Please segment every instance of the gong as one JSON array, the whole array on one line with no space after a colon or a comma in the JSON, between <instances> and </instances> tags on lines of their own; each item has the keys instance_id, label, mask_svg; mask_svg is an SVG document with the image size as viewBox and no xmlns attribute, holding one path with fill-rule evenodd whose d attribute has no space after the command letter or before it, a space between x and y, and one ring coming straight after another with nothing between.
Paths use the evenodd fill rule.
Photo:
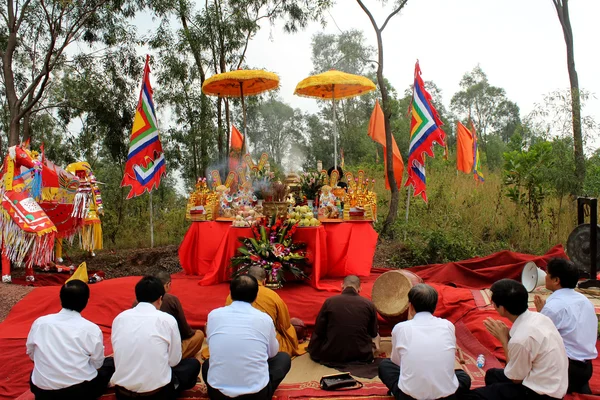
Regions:
<instances>
[{"instance_id":1,"label":"gong","mask_svg":"<svg viewBox=\"0 0 600 400\"><path fill-rule=\"evenodd\" d=\"M591 252L590 239L591 231L589 222L577 226L569 235L567 243L567 253L569 257L574 263L580 271L583 271L587 273L591 273L591 267L590 263L591 257ZM600 224L596 227L598 234L597 239L598 247L596 248L600 249ZM600 264L600 250L596 256L596 265Z\"/></svg>"}]
</instances>

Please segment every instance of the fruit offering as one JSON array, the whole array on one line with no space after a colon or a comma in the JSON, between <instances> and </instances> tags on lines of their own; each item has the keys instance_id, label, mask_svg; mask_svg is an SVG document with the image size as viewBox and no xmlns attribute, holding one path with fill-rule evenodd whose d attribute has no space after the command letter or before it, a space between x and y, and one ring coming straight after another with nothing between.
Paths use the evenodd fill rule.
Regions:
<instances>
[{"instance_id":1,"label":"fruit offering","mask_svg":"<svg viewBox=\"0 0 600 400\"><path fill-rule=\"evenodd\" d=\"M288 217L290 224L296 224L297 222L299 227L314 227L320 225L320 221L314 217L313 211L311 207L307 206L297 206L293 208L293 211L289 213Z\"/></svg>"},{"instance_id":2,"label":"fruit offering","mask_svg":"<svg viewBox=\"0 0 600 400\"><path fill-rule=\"evenodd\" d=\"M259 219L263 217L263 215L257 212L250 206L241 206L238 210L236 214L235 218L231 226L238 227L250 227L254 225Z\"/></svg>"}]
</instances>

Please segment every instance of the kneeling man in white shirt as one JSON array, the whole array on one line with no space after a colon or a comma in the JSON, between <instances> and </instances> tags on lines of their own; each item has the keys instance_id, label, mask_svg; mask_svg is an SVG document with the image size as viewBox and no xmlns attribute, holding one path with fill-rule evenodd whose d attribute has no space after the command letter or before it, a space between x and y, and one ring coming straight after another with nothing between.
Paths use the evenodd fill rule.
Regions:
<instances>
[{"instance_id":1,"label":"kneeling man in white shirt","mask_svg":"<svg viewBox=\"0 0 600 400\"><path fill-rule=\"evenodd\" d=\"M409 292L409 320L396 325L392 332L392 343L391 360L384 360L379 366L379 377L397 400L422 399L454 399L457 393L465 392L469 390L471 383L470 377L461 369L455 369L456 339L454 325L449 321L433 316L438 300L438 294L434 288L425 284L416 284Z\"/></svg>"},{"instance_id":2,"label":"kneeling man in white shirt","mask_svg":"<svg viewBox=\"0 0 600 400\"><path fill-rule=\"evenodd\" d=\"M59 313L40 317L33 323L26 343L27 353L34 362L34 368L31 376L30 387L36 399L61 400L69 399L76 400L90 400L99 398L105 390L114 371L114 363L112 357L105 358L102 332L98 326L83 318L80 314L87 305L90 294L89 286L81 280L73 280L66 283L60 290L60 297L62 309Z\"/></svg>"},{"instance_id":3,"label":"kneeling man in white shirt","mask_svg":"<svg viewBox=\"0 0 600 400\"><path fill-rule=\"evenodd\" d=\"M492 293L491 301L499 315L508 319L513 324L510 330L504 322L488 318L484 322L486 329L502 344L506 357L506 367L502 369L491 368L486 373L485 380L486 386L472 390L464 399L477 399L510 400L514 399L533 400L563 399L567 391L568 381L568 360L562 338L551 320L542 314L528 311L528 292L521 283L510 279L503 279L494 283L490 289Z\"/></svg>"},{"instance_id":4,"label":"kneeling man in white shirt","mask_svg":"<svg viewBox=\"0 0 600 400\"><path fill-rule=\"evenodd\" d=\"M258 282L252 275L240 275L230 282L231 305L213 310L208 316L206 328L207 340L210 350L210 359L205 361L202 367L202 375L208 391L208 395L211 400L222 400L232 398L259 400L270 400L279 385L291 368L291 358L286 352L280 352L273 321L269 315L252 307L258 293Z\"/></svg>"},{"instance_id":5,"label":"kneeling man in white shirt","mask_svg":"<svg viewBox=\"0 0 600 400\"><path fill-rule=\"evenodd\" d=\"M147 400L175 400L181 392L195 386L200 370L200 362L194 358L182 359L181 339L177 323L174 317L160 310L165 291L162 281L155 277L145 276L136 284L135 292L138 303L134 308L124 311L114 319L112 329L112 343L116 370L111 381L115 386L116 396L118 400L142 397Z\"/></svg>"},{"instance_id":6,"label":"kneeling man in white shirt","mask_svg":"<svg viewBox=\"0 0 600 400\"><path fill-rule=\"evenodd\" d=\"M537 311L551 319L563 339L567 355L569 359L569 385L566 393L575 393L592 394L589 385L589 381L593 373L592 360L597 358L596 344L598 333L597 319L594 307L588 298L574 290L579 280L579 271L572 261L566 259L554 258L548 264L545 284L547 289L553 292L546 301L539 296L535 295L535 304Z\"/></svg>"}]
</instances>

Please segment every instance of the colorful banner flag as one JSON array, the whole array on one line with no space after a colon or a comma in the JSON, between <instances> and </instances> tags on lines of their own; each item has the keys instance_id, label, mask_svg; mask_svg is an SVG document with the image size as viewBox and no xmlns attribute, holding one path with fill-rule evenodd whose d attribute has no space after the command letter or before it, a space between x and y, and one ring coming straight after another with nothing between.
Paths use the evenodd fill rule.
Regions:
<instances>
[{"instance_id":1,"label":"colorful banner flag","mask_svg":"<svg viewBox=\"0 0 600 400\"><path fill-rule=\"evenodd\" d=\"M413 91L413 96L410 110L411 114L411 130L408 165L408 178L405 186L412 185L415 191L413 196L421 195L425 202L427 202L426 190L425 167L425 154L434 157L433 148L435 143L445 147L445 134L441 127L443 124L436 109L434 108L430 94L425 90L424 83L421 77L421 70L417 60L415 68Z\"/></svg>"},{"instance_id":2,"label":"colorful banner flag","mask_svg":"<svg viewBox=\"0 0 600 400\"><path fill-rule=\"evenodd\" d=\"M474 142L472 132L458 120L457 125L456 139L457 137L457 170L461 171L468 174L472 173L474 162Z\"/></svg>"},{"instance_id":3,"label":"colorful banner flag","mask_svg":"<svg viewBox=\"0 0 600 400\"><path fill-rule=\"evenodd\" d=\"M344 150L342 148L340 151L340 166L343 171L345 164L344 154Z\"/></svg>"},{"instance_id":4,"label":"colorful banner flag","mask_svg":"<svg viewBox=\"0 0 600 400\"><path fill-rule=\"evenodd\" d=\"M371 139L383 146L384 169L386 172L386 189L390 190L391 186L390 186L387 174L386 139L385 135L384 114L377 100L369 122L368 134ZM402 158L394 137L392 135L393 163L393 169L397 187L400 188L402 184L402 179L404 167Z\"/></svg>"},{"instance_id":5,"label":"colorful banner flag","mask_svg":"<svg viewBox=\"0 0 600 400\"><path fill-rule=\"evenodd\" d=\"M473 163L473 169L474 179L482 184L485 180L483 175L481 171L481 162L479 153L477 137L475 128L472 119L470 122L471 127L471 131L473 139L473 156L474 154Z\"/></svg>"},{"instance_id":6,"label":"colorful banner flag","mask_svg":"<svg viewBox=\"0 0 600 400\"><path fill-rule=\"evenodd\" d=\"M131 134L128 157L126 162L124 176L120 186L131 186L127 199L141 195L146 191L150 192L159 186L161 179L166 173L166 166L162 146L160 141L155 110L153 100L153 92L149 78L150 73L149 62L149 56L147 56L144 71L141 89Z\"/></svg>"}]
</instances>

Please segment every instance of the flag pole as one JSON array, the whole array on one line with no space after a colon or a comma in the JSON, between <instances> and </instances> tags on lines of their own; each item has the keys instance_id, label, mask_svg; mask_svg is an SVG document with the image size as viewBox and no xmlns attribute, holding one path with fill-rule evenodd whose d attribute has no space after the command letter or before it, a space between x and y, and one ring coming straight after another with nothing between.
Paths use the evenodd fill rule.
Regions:
<instances>
[{"instance_id":1,"label":"flag pole","mask_svg":"<svg viewBox=\"0 0 600 400\"><path fill-rule=\"evenodd\" d=\"M409 185L407 189L407 194L406 209L405 220L408 224L409 215L409 211L411 194L412 185Z\"/></svg>"},{"instance_id":2,"label":"flag pole","mask_svg":"<svg viewBox=\"0 0 600 400\"><path fill-rule=\"evenodd\" d=\"M151 246L149 247L153 248L154 246L154 239L153 220L153 208L152 197L152 193L150 190L149 195L149 199L150 219L150 236Z\"/></svg>"}]
</instances>

